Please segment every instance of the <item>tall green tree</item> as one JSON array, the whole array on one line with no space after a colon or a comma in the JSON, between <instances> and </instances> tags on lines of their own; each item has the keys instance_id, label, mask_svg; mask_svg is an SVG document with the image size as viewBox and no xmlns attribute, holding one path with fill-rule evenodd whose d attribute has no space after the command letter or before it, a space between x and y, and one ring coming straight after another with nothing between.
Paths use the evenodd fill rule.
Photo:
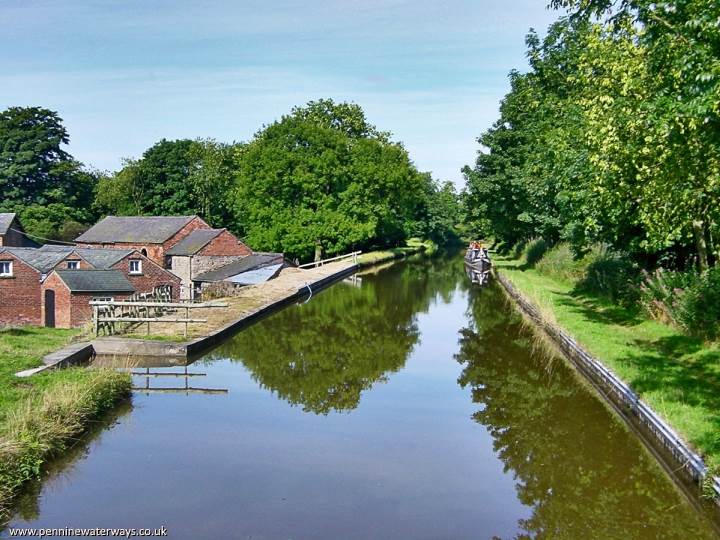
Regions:
<instances>
[{"instance_id":1,"label":"tall green tree","mask_svg":"<svg viewBox=\"0 0 720 540\"><path fill-rule=\"evenodd\" d=\"M89 223L94 217L89 210L92 201L97 174L83 170L82 165L63 149L69 142L69 135L57 113L41 107L12 107L0 112L0 206L0 211L11 211L20 213L27 231L32 234L54 239L62 236L64 224L72 222L78 224Z\"/></svg>"},{"instance_id":2,"label":"tall green tree","mask_svg":"<svg viewBox=\"0 0 720 540\"><path fill-rule=\"evenodd\" d=\"M99 212L122 215L180 215L197 214L214 226L232 226L229 206L230 196L233 186L239 145L219 143L211 139L190 140L186 139L171 141L163 139L147 150L139 160L124 160L122 169L113 175L103 178L99 184L95 204Z\"/></svg>"},{"instance_id":3,"label":"tall green tree","mask_svg":"<svg viewBox=\"0 0 720 540\"><path fill-rule=\"evenodd\" d=\"M288 115L261 130L243 151L240 160L237 189L234 198L235 219L249 243L259 249L278 250L306 259L316 252L332 253L375 245L394 245L405 239L422 191L424 181L400 144L394 143L368 123L361 109L357 105L335 104L329 100L322 100L301 108L296 108Z\"/></svg>"}]
</instances>

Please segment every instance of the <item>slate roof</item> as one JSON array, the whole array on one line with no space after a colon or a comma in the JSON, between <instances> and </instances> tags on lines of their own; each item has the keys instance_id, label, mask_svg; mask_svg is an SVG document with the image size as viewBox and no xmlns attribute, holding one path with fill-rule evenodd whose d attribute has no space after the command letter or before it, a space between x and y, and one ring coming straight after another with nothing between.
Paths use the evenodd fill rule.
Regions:
<instances>
[{"instance_id":1,"label":"slate roof","mask_svg":"<svg viewBox=\"0 0 720 540\"><path fill-rule=\"evenodd\" d=\"M8 230L16 216L16 213L0 213L0 235L4 235L7 234Z\"/></svg>"},{"instance_id":2,"label":"slate roof","mask_svg":"<svg viewBox=\"0 0 720 540\"><path fill-rule=\"evenodd\" d=\"M72 292L111 292L116 293L125 292L130 293L135 292L135 289L122 272L118 270L92 270L58 270L56 273Z\"/></svg>"},{"instance_id":3,"label":"slate roof","mask_svg":"<svg viewBox=\"0 0 720 540\"><path fill-rule=\"evenodd\" d=\"M196 229L167 251L165 255L186 256L194 255L207 245L211 241L219 235L225 229Z\"/></svg>"},{"instance_id":4,"label":"slate roof","mask_svg":"<svg viewBox=\"0 0 720 540\"><path fill-rule=\"evenodd\" d=\"M65 258L68 252L22 247L6 247L5 251L11 253L27 264L43 274L50 272L57 264Z\"/></svg>"},{"instance_id":5,"label":"slate roof","mask_svg":"<svg viewBox=\"0 0 720 540\"><path fill-rule=\"evenodd\" d=\"M99 243L125 242L132 243L162 244L197 216L153 216L149 217L139 216L126 217L116 216L108 216L99 222L77 238L76 242Z\"/></svg>"},{"instance_id":6,"label":"slate roof","mask_svg":"<svg viewBox=\"0 0 720 540\"><path fill-rule=\"evenodd\" d=\"M193 277L193 281L210 282L222 281L230 277L252 270L266 266L279 263L285 261L282 253L263 253L250 255L241 258L236 261L217 269L206 272Z\"/></svg>"},{"instance_id":7,"label":"slate roof","mask_svg":"<svg viewBox=\"0 0 720 540\"><path fill-rule=\"evenodd\" d=\"M94 248L78 248L71 246L67 246L45 245L39 250L51 252L62 252L66 256L71 253L76 253L94 267L98 269L109 269L119 261L133 252L133 249L116 249Z\"/></svg>"}]
</instances>

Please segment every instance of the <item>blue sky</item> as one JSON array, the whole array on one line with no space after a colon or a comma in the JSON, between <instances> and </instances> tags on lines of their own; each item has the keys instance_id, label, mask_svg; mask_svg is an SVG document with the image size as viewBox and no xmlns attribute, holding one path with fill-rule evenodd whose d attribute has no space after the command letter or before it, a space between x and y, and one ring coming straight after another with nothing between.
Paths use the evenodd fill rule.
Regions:
<instances>
[{"instance_id":1,"label":"blue sky","mask_svg":"<svg viewBox=\"0 0 720 540\"><path fill-rule=\"evenodd\" d=\"M403 141L419 169L432 171L436 178L462 183L461 166L473 161L478 147L475 138L495 121L499 101L508 89L508 70L526 68L524 37L531 26L542 32L559 14L546 10L546 0L405 1L395 0L272 1L182 0L56 1L0 0L0 107L39 105L58 111L70 133L70 153L88 165L107 170L119 169L122 157L137 157L158 139L210 137L226 142L248 140L259 128L309 100L324 97L360 103L372 123Z\"/></svg>"}]
</instances>

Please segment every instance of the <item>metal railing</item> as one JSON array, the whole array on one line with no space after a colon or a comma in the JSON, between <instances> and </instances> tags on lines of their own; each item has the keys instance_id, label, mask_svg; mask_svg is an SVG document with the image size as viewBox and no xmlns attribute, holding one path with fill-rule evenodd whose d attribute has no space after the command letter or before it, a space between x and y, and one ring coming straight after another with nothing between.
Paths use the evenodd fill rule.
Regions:
<instances>
[{"instance_id":1,"label":"metal railing","mask_svg":"<svg viewBox=\"0 0 720 540\"><path fill-rule=\"evenodd\" d=\"M298 266L298 268L313 268L324 265L326 263L332 262L352 257L354 264L357 264L357 260L358 256L363 252L361 251L356 251L354 252L330 258L303 264Z\"/></svg>"}]
</instances>

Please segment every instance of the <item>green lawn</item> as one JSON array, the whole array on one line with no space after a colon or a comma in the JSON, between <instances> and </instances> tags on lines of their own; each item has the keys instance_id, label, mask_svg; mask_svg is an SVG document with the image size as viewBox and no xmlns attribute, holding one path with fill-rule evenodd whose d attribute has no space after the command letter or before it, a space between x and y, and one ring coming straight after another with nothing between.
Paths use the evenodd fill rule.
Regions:
<instances>
[{"instance_id":1,"label":"green lawn","mask_svg":"<svg viewBox=\"0 0 720 540\"><path fill-rule=\"evenodd\" d=\"M44 355L61 348L71 341L80 332L77 328L68 330L26 326L16 328L0 329L0 423L10 408L25 397L35 394L41 389L52 385L62 380L81 378L85 370L78 370L74 369L53 371L23 379L15 377L15 373L22 370L39 366Z\"/></svg>"},{"instance_id":2,"label":"green lawn","mask_svg":"<svg viewBox=\"0 0 720 540\"><path fill-rule=\"evenodd\" d=\"M689 337L670 327L645 318L641 312L622 308L599 298L576 293L573 283L556 280L524 267L517 261L496 257L496 267L528 298L534 301L550 319L573 336L584 347L631 386L641 397L705 457L709 465L720 467L720 346Z\"/></svg>"},{"instance_id":3,"label":"green lawn","mask_svg":"<svg viewBox=\"0 0 720 540\"><path fill-rule=\"evenodd\" d=\"M14 374L21 370L39 366L44 355L65 346L81 330L63 330L27 326L0 330L0 524L5 517L13 496L24 482L41 474L43 463L62 452L77 441L77 437L110 408L130 392L130 376L110 370L96 370L79 367L48 371L26 378L17 378Z\"/></svg>"}]
</instances>

